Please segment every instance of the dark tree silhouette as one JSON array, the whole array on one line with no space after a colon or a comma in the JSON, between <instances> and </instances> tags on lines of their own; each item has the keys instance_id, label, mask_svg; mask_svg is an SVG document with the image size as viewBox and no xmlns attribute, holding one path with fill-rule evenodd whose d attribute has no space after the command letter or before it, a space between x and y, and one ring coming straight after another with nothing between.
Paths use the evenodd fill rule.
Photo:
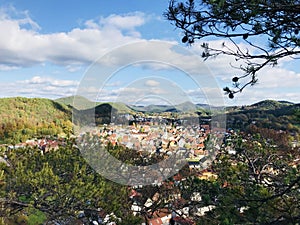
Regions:
<instances>
[{"instance_id":1,"label":"dark tree silhouette","mask_svg":"<svg viewBox=\"0 0 300 225\"><path fill-rule=\"evenodd\" d=\"M300 36L299 32L300 28L300 0L190 0L184 1L170 0L168 9L165 13L165 17L184 33L182 43L193 44L196 39L200 39L204 41L201 45L203 48L202 58L206 59L213 56L224 55L234 56L236 60L242 62L238 68L243 72L239 75L232 78L233 88L227 87L223 89L228 94L229 98L233 98L236 93L241 92L244 88L257 82L257 74L264 67L277 65L279 59L287 57L291 57L295 58L300 52ZM207 38L216 38L224 41L221 49L210 45L204 40ZM239 43L246 43L248 47L244 49L240 47ZM224 40L233 43L229 46Z\"/></svg>"}]
</instances>

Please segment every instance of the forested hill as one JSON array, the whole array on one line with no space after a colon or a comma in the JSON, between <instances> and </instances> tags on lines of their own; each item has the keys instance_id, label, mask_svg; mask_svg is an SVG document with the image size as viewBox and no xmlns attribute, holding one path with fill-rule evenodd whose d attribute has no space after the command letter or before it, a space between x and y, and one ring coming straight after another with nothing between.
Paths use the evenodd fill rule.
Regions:
<instances>
[{"instance_id":1,"label":"forested hill","mask_svg":"<svg viewBox=\"0 0 300 225\"><path fill-rule=\"evenodd\" d=\"M1 127L0 132L0 143L15 143L22 142L32 137L51 135L64 135L68 133L72 130L72 124L71 119L72 111L71 107L59 103L49 99L16 97L14 98L0 98L0 123Z\"/></svg>"},{"instance_id":2,"label":"forested hill","mask_svg":"<svg viewBox=\"0 0 300 225\"><path fill-rule=\"evenodd\" d=\"M61 104L62 104L73 107L79 110L87 109L95 107L97 104L94 102L90 101L86 98L81 96L68 96L70 97L65 97L56 99L55 101ZM76 106L74 106L74 101L76 97Z\"/></svg>"},{"instance_id":3,"label":"forested hill","mask_svg":"<svg viewBox=\"0 0 300 225\"><path fill-rule=\"evenodd\" d=\"M86 113L86 111L93 110L97 121L102 122L109 123L111 119L111 112L122 113L135 113L124 104L120 103L97 103L90 102L90 105L86 105L84 106L92 109L83 109L79 110L72 107L74 96L71 97L53 100L42 98L28 98L22 97L4 98L0 98L0 145L5 143L10 144L23 142L29 139L50 136L65 136L72 133L73 129L72 118L72 112L79 112L83 120L85 115L91 115L90 113ZM89 101L82 98L82 102L85 104Z\"/></svg>"},{"instance_id":4,"label":"forested hill","mask_svg":"<svg viewBox=\"0 0 300 225\"><path fill-rule=\"evenodd\" d=\"M113 109L114 109L118 111L118 113L134 113L134 110L129 107L125 104L120 102L110 102L106 103L100 102L93 102L84 97L80 96L71 96L67 97L61 98L54 100L57 102L61 104L67 105L72 107L78 110L88 110L94 108L98 109L96 110L98 111L102 109L103 108L105 112L108 103ZM76 97L76 101L75 99Z\"/></svg>"},{"instance_id":5,"label":"forested hill","mask_svg":"<svg viewBox=\"0 0 300 225\"><path fill-rule=\"evenodd\" d=\"M227 127L238 128L242 130L248 129L249 125L254 125L258 127L265 128L269 128L277 130L286 130L293 133L300 133L300 104L295 104L290 102L284 101L265 100L252 105L246 106L232 107L228 108L227 117Z\"/></svg>"}]
</instances>

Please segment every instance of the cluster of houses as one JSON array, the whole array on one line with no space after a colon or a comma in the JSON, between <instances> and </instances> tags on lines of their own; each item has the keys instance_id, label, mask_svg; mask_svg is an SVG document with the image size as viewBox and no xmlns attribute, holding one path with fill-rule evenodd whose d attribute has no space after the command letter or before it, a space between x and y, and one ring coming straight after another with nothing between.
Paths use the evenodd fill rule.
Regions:
<instances>
[{"instance_id":1,"label":"cluster of houses","mask_svg":"<svg viewBox=\"0 0 300 225\"><path fill-rule=\"evenodd\" d=\"M21 148L30 147L36 147L41 150L42 153L48 152L53 150L57 150L59 147L64 145L65 140L63 139L58 139L48 138L44 137L46 138L36 139L31 139L24 141L26 142L16 144L14 145L5 145L7 144L2 145L2 147L6 147L9 150Z\"/></svg>"},{"instance_id":2,"label":"cluster of houses","mask_svg":"<svg viewBox=\"0 0 300 225\"><path fill-rule=\"evenodd\" d=\"M178 174L173 177L173 181L164 181L157 186L146 190L142 188L137 187L133 187L130 189L131 191L129 196L132 202L131 209L134 215L144 215L145 219L145 223L142 225L168 225L172 224L179 225L194 225L197 223L192 219L195 215L199 217L205 215L206 212L213 210L215 206L211 205L207 206L201 206L202 197L199 192L195 191L191 194L189 198L183 198L182 194L179 187L181 183L187 179L179 174ZM165 205L165 207L156 207L159 205ZM209 179L203 177L202 179Z\"/></svg>"},{"instance_id":3,"label":"cluster of houses","mask_svg":"<svg viewBox=\"0 0 300 225\"><path fill-rule=\"evenodd\" d=\"M166 154L182 150L188 151L188 157L187 159L190 170L200 168L201 160L209 154L205 147L205 143L211 133L210 126L206 124L195 126L173 126L172 124L156 125L145 123L134 124L134 123L128 126L114 125L106 125L95 131L93 135L97 135L104 145L111 144L114 146L121 145L133 150L137 151L137 154L144 152L152 154ZM195 225L196 223L191 218L189 212L189 207L176 207L176 210L171 210L169 207L153 209L157 201L163 200L166 205L171 202L180 205L184 201L179 190L173 187L172 183L162 181L155 184L160 188L163 186L170 185L172 186L168 193L168 198L164 199L158 192L148 193L143 193L143 186L132 187L130 197L132 204L131 209L134 215L147 215L144 224L155 225L167 225L171 224L180 225ZM211 180L218 177L210 170L199 170L195 174L201 179ZM203 216L208 211L212 210L214 206L198 207L195 213L199 216ZM190 201L199 203L202 199L198 192L192 193ZM178 184L185 178L179 175L173 177L175 183Z\"/></svg>"},{"instance_id":4,"label":"cluster of houses","mask_svg":"<svg viewBox=\"0 0 300 225\"><path fill-rule=\"evenodd\" d=\"M191 126L187 127L166 125L162 126L156 125L152 126L144 124L135 125L130 125L125 127L120 125L116 125L104 126L93 134L100 136L99 137L102 144L106 146L109 142L112 146L121 145L138 152L136 153L163 154L171 154L174 152L179 150L188 152L188 158L193 159L200 159L209 153L205 150L205 142L207 139L210 132L210 128L209 125L195 126Z\"/></svg>"}]
</instances>

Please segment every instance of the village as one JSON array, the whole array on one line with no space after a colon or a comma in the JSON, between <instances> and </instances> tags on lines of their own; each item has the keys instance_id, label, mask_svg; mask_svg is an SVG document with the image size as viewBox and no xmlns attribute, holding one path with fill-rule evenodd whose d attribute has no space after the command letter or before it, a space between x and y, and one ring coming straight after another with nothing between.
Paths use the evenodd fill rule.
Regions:
<instances>
[{"instance_id":1,"label":"village","mask_svg":"<svg viewBox=\"0 0 300 225\"><path fill-rule=\"evenodd\" d=\"M103 145L122 146L137 152L137 155L148 154L148 157L159 154L163 155L167 157L178 151L186 152L186 160L190 173L204 180L214 180L218 176L210 169L209 165L203 166L207 158L211 153L210 151L218 152L221 148L221 144L211 137L218 136L218 138L223 140L224 134L220 129L211 129L210 124L206 122L201 124L190 124L185 126L181 124L176 124L176 122L159 124L148 122L153 120L144 118L140 118L129 125L113 124L105 124L92 131L91 135L98 137ZM131 209L134 216L145 214L150 215L143 224L156 225L169 225L172 219L174 225L193 225L197 224L190 218L190 207L179 207L184 201L177 186L187 178L177 173L170 179L174 181L159 181L154 183L153 187L168 190L168 197L164 198L158 190L149 192L145 195L142 184L130 187L131 192L129 197L132 203ZM197 207L195 215L202 216L208 211L212 210L215 206L206 206L204 207ZM192 192L190 202L199 203L202 199L199 192ZM158 202L165 206L153 211L152 209ZM210 140L214 149L207 149L206 145ZM176 209L170 209L167 205L171 203L177 205Z\"/></svg>"},{"instance_id":2,"label":"village","mask_svg":"<svg viewBox=\"0 0 300 225\"><path fill-rule=\"evenodd\" d=\"M201 123L184 125L180 123L173 122L169 123L168 120L161 124L152 122L145 118L139 119L127 124L102 124L94 128L88 135L97 137L103 146L111 145L112 147L121 146L136 152L137 155L148 155L149 158L155 155L163 155L165 158L179 151L187 153L186 158L189 174L197 177L201 180L206 180L211 181L215 180L219 177L210 167L210 165L203 166L205 162L213 152L217 153L223 151L230 155L236 155L236 151L232 142L237 134L234 130L230 129L223 131L219 129L211 127L210 123L207 119ZM153 189L149 192L145 193L142 185L133 186L129 187L130 193L128 196L131 202L131 211L134 216L148 215L143 224L156 225L169 225L171 220L176 225L195 225L192 215L200 217L205 215L205 213L214 209L215 205L201 206L202 197L199 192L195 191L190 195L189 199L183 198L182 194L179 187L185 182L186 177L179 173L167 180L161 180L153 184ZM32 139L20 144L6 146L8 150L27 147L28 146L38 148L43 155L50 151L54 151L65 145L66 138L62 138L44 137L39 139ZM109 214L100 210L98 215L106 215L98 218L93 224L118 224L118 218L114 218L113 212ZM5 154L0 160L5 163L9 162ZM168 192L167 198L163 195L161 189ZM270 167L268 173L277 173ZM300 161L296 158L293 164L297 165ZM81 134L77 137L72 135L70 138L79 138L84 134ZM240 210L241 214L247 208L241 208ZM159 203L163 207L154 208ZM190 208L189 203L196 207ZM223 141L221 143L215 140L218 139ZM174 206L169 207L170 203ZM80 212L81 215L85 212Z\"/></svg>"},{"instance_id":3,"label":"village","mask_svg":"<svg viewBox=\"0 0 300 225\"><path fill-rule=\"evenodd\" d=\"M212 131L209 123L203 124L190 124L185 126L169 120L165 119L162 124L149 122L149 119L143 118L126 125L122 124L103 124L98 126L88 135L97 136L103 146L111 145L112 147L117 146L122 146L136 152L137 155L144 154L148 154L150 158L153 155L163 155L167 157L178 151L182 151L186 153L186 157L188 168L201 179L215 179L217 176L209 168L203 169L200 164L205 161L206 157L210 154L208 149L206 149L206 142L208 142ZM168 199L161 198L159 191L146 196L142 192L142 185L131 187L130 197L132 204L131 208L133 215L139 215L143 212L149 210L156 201L163 199L166 205L170 202L174 202L181 201L181 195L174 186L187 179L178 174L172 178L174 182L159 181L152 186L163 187L169 189L169 195ZM174 220L174 224L178 225L187 224L193 225L196 223L189 218L189 208L184 208L173 211L164 207L150 213L153 215L148 219L147 224L154 225L158 225L169 224L170 219ZM23 143L12 145L6 145L7 150L12 150L20 148L31 147L39 149L42 155L48 152L57 150L65 145L67 138L65 137L56 138L52 137L44 137L28 140ZM196 191L192 196L192 201L201 201L201 196ZM210 209L210 207L198 208L198 215L200 216ZM112 221L108 213L105 218L101 218L101 220ZM8 163L9 159L5 156L0 158L3 162ZM68 138L80 138L81 134L77 137L73 135ZM220 146L216 145L214 150L220 150ZM220 136L224 134L219 133Z\"/></svg>"}]
</instances>

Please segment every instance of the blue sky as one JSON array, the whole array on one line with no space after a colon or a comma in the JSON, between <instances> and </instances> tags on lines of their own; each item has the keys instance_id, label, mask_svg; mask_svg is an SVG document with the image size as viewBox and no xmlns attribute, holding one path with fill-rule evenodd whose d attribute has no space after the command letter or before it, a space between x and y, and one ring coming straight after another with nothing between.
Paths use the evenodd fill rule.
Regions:
<instances>
[{"instance_id":1,"label":"blue sky","mask_svg":"<svg viewBox=\"0 0 300 225\"><path fill-rule=\"evenodd\" d=\"M22 96L31 97L43 97L53 99L76 94L81 83L89 72L95 62L105 55L131 43L157 41L171 43L192 52L196 55L201 53L200 42L191 47L184 46L180 42L182 33L161 16L168 6L168 0L153 1L147 0L139 0L123 1L119 0L103 1L96 0L82 1L65 1L51 0L44 1L22 0L8 1L0 0L0 86L1 90L0 97ZM149 55L149 60L155 59L164 61L150 67L146 64L138 66L132 65L125 68L121 68L107 80L101 93L97 94L99 101L119 101L124 95L131 99L131 103L140 103L147 98L146 94L150 96L147 103L162 103L153 101L163 96L166 92L175 97L180 101L188 99L198 103L205 103L205 97L214 98L214 94L221 91L224 86L231 84L231 78L239 72L228 65L233 59L225 57L209 60L204 63L210 70L210 75L215 78L216 84L209 87L204 85L205 81L200 79L197 86L194 82L180 70L195 68L196 60L182 61L177 69L173 67L163 68L176 53L172 54L168 48L161 48L148 48L134 49L121 56L125 58L129 55L137 60L143 58L145 54ZM275 68L266 68L259 75L259 83L247 89L232 100L221 94L225 105L236 105L251 104L264 99L285 100L300 103L300 68L297 64L297 60L285 59ZM183 98L175 93L183 93L187 94L187 98ZM177 85L178 91L170 87L173 83ZM223 41L210 41L217 45Z\"/></svg>"}]
</instances>

